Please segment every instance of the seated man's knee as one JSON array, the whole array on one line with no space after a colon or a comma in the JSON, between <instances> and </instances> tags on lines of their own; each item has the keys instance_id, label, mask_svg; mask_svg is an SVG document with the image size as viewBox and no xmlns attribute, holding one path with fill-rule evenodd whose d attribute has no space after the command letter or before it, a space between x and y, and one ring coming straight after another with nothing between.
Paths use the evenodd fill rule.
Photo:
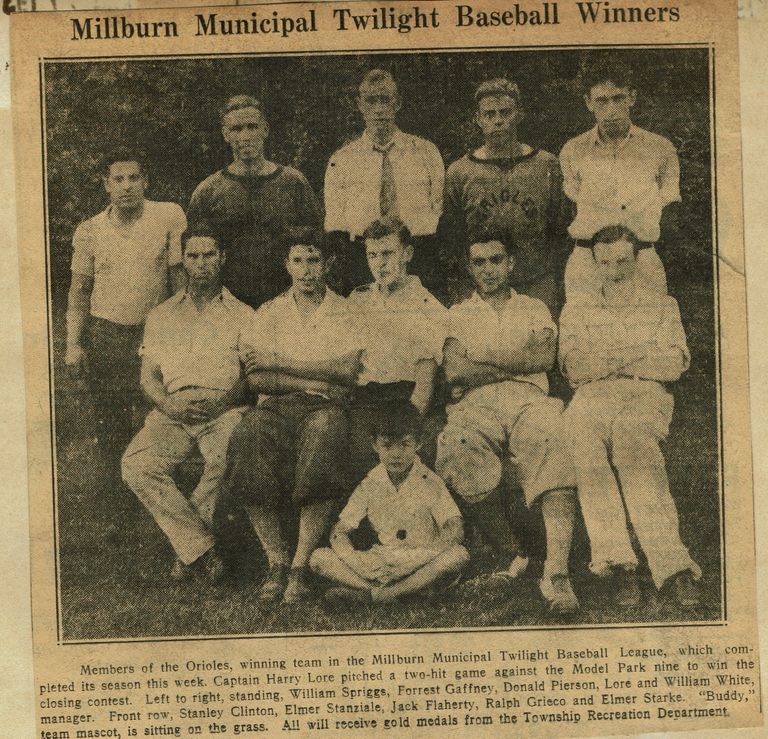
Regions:
<instances>
[{"instance_id":1,"label":"seated man's knee","mask_svg":"<svg viewBox=\"0 0 768 739\"><path fill-rule=\"evenodd\" d=\"M469 503L479 502L492 493L499 485L502 475L502 464L500 459L483 436L476 431L449 424L438 437L437 447L436 470L452 491Z\"/></svg>"},{"instance_id":2,"label":"seated man's knee","mask_svg":"<svg viewBox=\"0 0 768 739\"><path fill-rule=\"evenodd\" d=\"M305 432L314 437L322 435L335 437L348 432L348 422L346 414L341 409L334 407L327 407L314 412L306 422Z\"/></svg>"},{"instance_id":3,"label":"seated man's knee","mask_svg":"<svg viewBox=\"0 0 768 739\"><path fill-rule=\"evenodd\" d=\"M154 457L147 450L142 451L132 452L129 451L122 457L121 468L122 479L131 490L136 491L144 487L149 479L154 479L160 476L165 472Z\"/></svg>"},{"instance_id":4,"label":"seated man's knee","mask_svg":"<svg viewBox=\"0 0 768 739\"><path fill-rule=\"evenodd\" d=\"M663 464L659 444L664 435L659 433L660 429L654 427L644 419L624 415L617 418L613 423L611 437L613 462L617 467L644 466Z\"/></svg>"}]
</instances>

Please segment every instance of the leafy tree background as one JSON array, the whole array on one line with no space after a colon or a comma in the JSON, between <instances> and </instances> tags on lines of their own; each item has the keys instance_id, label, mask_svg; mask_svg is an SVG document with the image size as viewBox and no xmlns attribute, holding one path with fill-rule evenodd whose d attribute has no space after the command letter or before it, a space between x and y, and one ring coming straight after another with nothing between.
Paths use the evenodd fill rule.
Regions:
<instances>
[{"instance_id":1,"label":"leafy tree background","mask_svg":"<svg viewBox=\"0 0 768 739\"><path fill-rule=\"evenodd\" d=\"M474 86L490 77L507 76L520 84L526 113L520 132L523 141L557 154L566 140L594 125L582 99L578 73L586 52L575 50L436 53L48 62L44 66L48 213L54 315L56 446L63 625L68 639L207 634L475 626L541 623L541 606L534 592L520 597L511 613L507 591L462 593L441 610L420 602L394 611L348 614L342 621L315 606L300 609L258 608L250 587L233 588L224 599L209 594L203 586L171 588L156 574L168 566L169 548L139 504L121 523L122 534L108 547L101 545L100 528L115 515L108 502L94 495L101 473L92 453L89 396L62 371L63 315L70 278L71 238L77 224L106 207L107 199L97 169L104 151L120 143L139 147L146 155L150 173L149 198L186 204L197 183L230 161L219 127L219 108L232 94L249 93L262 99L271 130L267 155L301 170L321 197L325 166L332 151L358 135L363 125L355 105L357 86L364 73L375 66L392 70L403 97L400 127L436 142L447 165L480 142L472 119ZM671 292L678 300L692 355L691 368L675 386L675 417L665 449L672 490L680 512L681 534L704 571L704 598L696 620L720 619L721 593L715 331L712 255L709 62L707 49L638 49L601 51L633 66L639 93L634 115L636 124L670 138L680 152L682 201L680 237L662 249ZM583 623L627 622L627 613L612 607L588 577L578 576ZM631 621L674 621L691 618L647 598Z\"/></svg>"},{"instance_id":2,"label":"leafy tree background","mask_svg":"<svg viewBox=\"0 0 768 739\"><path fill-rule=\"evenodd\" d=\"M47 63L45 69L48 193L53 297L56 311L64 309L68 284L72 234L78 223L102 210L108 202L96 169L105 150L119 144L136 146L145 153L150 168L150 199L175 201L185 207L196 184L229 161L229 153L220 133L219 108L229 96L245 92L262 99L271 130L267 156L300 169L320 196L327 159L336 148L359 135L363 125L354 103L358 84L364 73L375 66L391 70L400 85L403 103L399 121L403 130L434 140L448 165L480 141L472 120L474 87L483 79L504 75L519 82L526 112L520 133L523 141L557 154L567 139L591 127L592 120L583 103L577 74L586 54L578 51L486 51L407 54L142 60ZM632 65L639 92L634 114L636 124L670 138L679 150L682 172L684 241L664 256L673 286L677 278L709 281L711 261L708 53L705 49L646 49L603 52Z\"/></svg>"}]
</instances>

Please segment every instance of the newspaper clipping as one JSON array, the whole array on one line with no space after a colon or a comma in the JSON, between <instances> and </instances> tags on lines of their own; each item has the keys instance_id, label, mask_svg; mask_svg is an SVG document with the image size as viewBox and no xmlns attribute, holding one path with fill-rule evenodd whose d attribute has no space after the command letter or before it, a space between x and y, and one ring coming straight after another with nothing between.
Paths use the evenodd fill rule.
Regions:
<instances>
[{"instance_id":1,"label":"newspaper clipping","mask_svg":"<svg viewBox=\"0 0 768 739\"><path fill-rule=\"evenodd\" d=\"M27 405L37 735L44 738L306 735L600 735L763 726L756 616L735 10L719 0L675 3L544 2L460 4L448 0L429 3L320 2L16 15L12 18L13 104Z\"/></svg>"}]
</instances>

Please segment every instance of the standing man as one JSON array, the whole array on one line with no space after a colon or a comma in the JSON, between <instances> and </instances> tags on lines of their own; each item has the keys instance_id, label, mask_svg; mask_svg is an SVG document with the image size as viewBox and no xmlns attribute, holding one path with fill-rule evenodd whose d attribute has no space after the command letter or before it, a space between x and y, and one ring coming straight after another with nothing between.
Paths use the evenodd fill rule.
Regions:
<instances>
[{"instance_id":1,"label":"standing man","mask_svg":"<svg viewBox=\"0 0 768 739\"><path fill-rule=\"evenodd\" d=\"M188 277L187 287L151 311L147 319L142 348L141 380L144 391L155 407L148 416L144 426L126 450L122 465L123 479L150 512L173 546L177 556L171 571L171 578L180 582L198 570L215 583L223 574L223 565L214 548L214 538L211 532L214 511L226 465L226 451L231 433L242 418L245 386L241 371L240 352L241 332L252 317L252 310L232 296L221 284L221 271L225 257L212 233L202 231L185 237L183 244L183 264ZM204 460L204 470L196 487L188 499L180 492L172 477L179 464L191 456L197 447Z\"/></svg>"},{"instance_id":2,"label":"standing man","mask_svg":"<svg viewBox=\"0 0 768 739\"><path fill-rule=\"evenodd\" d=\"M204 180L193 192L187 215L191 225L201 222L210 224L227 256L222 282L236 297L254 308L274 297L288 286L288 278L282 266L281 248L286 232L291 228L305 226L319 229L321 220L319 203L304 175L295 169L267 160L264 149L269 130L260 102L251 96L239 95L228 100L221 113L222 136L232 149L233 162Z\"/></svg>"},{"instance_id":3,"label":"standing man","mask_svg":"<svg viewBox=\"0 0 768 739\"><path fill-rule=\"evenodd\" d=\"M487 235L474 237L468 248L469 270L477 290L472 297L452 307L449 312L449 337L445 345L445 375L455 402L447 407L448 421L438 440L436 469L452 491L468 503L466 513L510 566L506 573L513 577L521 573L528 561L520 555L503 499L501 454L509 454L529 508L540 501L546 532L546 559L539 589L553 612L567 615L580 607L570 584L568 562L571 547L576 500L572 459L563 437L562 401L548 396L547 372L554 363L557 344L556 327L546 306L541 300L518 293L508 285L516 262L499 238Z\"/></svg>"},{"instance_id":4,"label":"standing man","mask_svg":"<svg viewBox=\"0 0 768 739\"><path fill-rule=\"evenodd\" d=\"M512 252L515 264L511 285L516 291L543 301L553 316L557 316L562 303L559 275L567 243L562 212L562 179L556 157L518 141L518 127L524 115L518 86L506 79L498 78L481 83L475 93L475 122L482 132L483 142L481 147L451 164L447 170L444 210L440 236L451 248L453 264L447 266L460 282L463 276L464 254L470 234L482 230L493 231Z\"/></svg>"},{"instance_id":5,"label":"standing man","mask_svg":"<svg viewBox=\"0 0 768 739\"><path fill-rule=\"evenodd\" d=\"M430 285L435 278L436 243L434 237L442 210L445 169L440 153L432 142L401 131L396 125L396 116L402 104L395 81L389 72L375 68L367 74L360 85L357 105L366 125L362 136L333 153L327 166L324 191L326 232L337 232L339 265L346 292L366 281L368 277L365 253L361 238L366 228L374 221L383 217L398 218L409 230L413 238L414 257L411 270Z\"/></svg>"},{"instance_id":6,"label":"standing man","mask_svg":"<svg viewBox=\"0 0 768 739\"><path fill-rule=\"evenodd\" d=\"M363 361L351 407L351 434L349 456L352 484L356 485L377 463L371 432L372 424L382 404L410 402L423 417L430 411L434 395L436 370L442 361L442 349L445 339L447 312L443 305L424 287L417 276L409 274L408 269L414 250L408 228L397 219L388 218L375 221L363 233L368 265L375 281L354 290L348 299L354 317L352 328L364 348Z\"/></svg>"},{"instance_id":7,"label":"standing man","mask_svg":"<svg viewBox=\"0 0 768 739\"><path fill-rule=\"evenodd\" d=\"M246 369L250 387L261 396L259 405L249 410L230 441L227 495L243 504L271 566L258 594L261 601L299 602L310 594L307 582L309 559L350 491L344 480L343 463L348 447L348 418L343 405L359 369L361 351L355 347L345 300L325 286L327 258L315 234L305 229L290 235L283 262L292 282L291 289L259 308L246 335ZM280 506L287 497L299 513L298 543L292 557L280 519Z\"/></svg>"},{"instance_id":8,"label":"standing man","mask_svg":"<svg viewBox=\"0 0 768 739\"><path fill-rule=\"evenodd\" d=\"M611 578L617 604L628 607L638 606L641 597L636 574L638 562L628 531L627 520L632 525L656 586L668 590L681 606L692 607L698 603L701 571L680 539L677 509L670 493L663 455L659 445L667 436L673 412L673 397L662 384L676 381L689 366L690 358L676 300L651 290L636 278L639 268L637 236L623 226L611 226L595 234L593 253L602 288L599 293L582 293L566 303L561 320L560 357L561 369L576 392L565 414L575 466L579 498L591 547L591 569L598 575Z\"/></svg>"},{"instance_id":9,"label":"standing man","mask_svg":"<svg viewBox=\"0 0 768 739\"><path fill-rule=\"evenodd\" d=\"M596 121L595 127L567 142L560 153L565 193L576 204L576 215L568 230L576 245L568 261L565 277L567 299L576 291L599 291L601 286L591 251L593 235L601 229L616 224L624 225L636 234L640 251L638 257L639 276L650 288L663 294L667 292L666 272L654 246L664 231L671 231L675 218L673 203L680 203L678 155L673 144L666 138L634 126L631 121L631 111L637 96L629 68L618 62L606 61L585 72L584 79L584 102Z\"/></svg>"},{"instance_id":10,"label":"standing man","mask_svg":"<svg viewBox=\"0 0 768 739\"><path fill-rule=\"evenodd\" d=\"M168 297L170 289L177 289L182 281L180 238L187 225L183 210L176 203L151 201L144 198L148 182L141 159L136 153L120 149L104 159L102 177L110 203L104 211L80 224L73 236L72 277L68 300L65 363L73 377L87 376L94 403L97 439L107 462L110 477L119 475L119 460L133 433L131 421L133 407L141 404L138 349L148 312Z\"/></svg>"}]
</instances>

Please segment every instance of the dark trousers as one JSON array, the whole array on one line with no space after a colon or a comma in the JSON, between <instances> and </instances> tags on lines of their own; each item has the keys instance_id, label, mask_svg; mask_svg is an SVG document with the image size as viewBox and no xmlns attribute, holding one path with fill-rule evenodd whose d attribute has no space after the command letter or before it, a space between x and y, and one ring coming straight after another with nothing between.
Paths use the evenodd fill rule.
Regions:
<instances>
[{"instance_id":1,"label":"dark trousers","mask_svg":"<svg viewBox=\"0 0 768 739\"><path fill-rule=\"evenodd\" d=\"M87 328L88 382L93 401L97 438L102 449L109 458L117 464L140 422L133 424L133 413L145 415L147 408L140 386L140 358L138 353L143 333L143 325L122 325L91 316Z\"/></svg>"},{"instance_id":2,"label":"dark trousers","mask_svg":"<svg viewBox=\"0 0 768 739\"><path fill-rule=\"evenodd\" d=\"M288 497L295 506L329 499L346 499L349 493L342 462L346 454L349 430L347 414L341 407L322 397L300 392L272 397L247 412L231 436L228 453L228 471L225 483L226 495L242 504L253 504L277 507Z\"/></svg>"}]
</instances>

